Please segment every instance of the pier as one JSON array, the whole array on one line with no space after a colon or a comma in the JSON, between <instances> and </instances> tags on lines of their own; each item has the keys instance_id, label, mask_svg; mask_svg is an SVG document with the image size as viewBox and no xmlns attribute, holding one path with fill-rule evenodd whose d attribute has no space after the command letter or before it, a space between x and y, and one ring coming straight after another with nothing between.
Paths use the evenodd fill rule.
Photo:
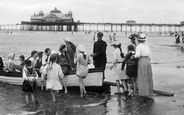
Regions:
<instances>
[{"instance_id":1,"label":"pier","mask_svg":"<svg viewBox=\"0 0 184 115\"><path fill-rule=\"evenodd\" d=\"M182 24L163 24L149 23L151 24L143 23L137 23L133 24L121 23L98 23L80 22L46 22L48 23L40 22L34 22L22 21L21 24L14 24L0 25L0 30L5 30L10 31L14 30L27 31L58 31L56 32L63 31L76 31L74 32L80 31L78 32L85 31L93 31L112 32L122 32L129 33L138 32L153 33L166 34L172 32L178 31L179 32L184 31L184 25Z\"/></svg>"}]
</instances>

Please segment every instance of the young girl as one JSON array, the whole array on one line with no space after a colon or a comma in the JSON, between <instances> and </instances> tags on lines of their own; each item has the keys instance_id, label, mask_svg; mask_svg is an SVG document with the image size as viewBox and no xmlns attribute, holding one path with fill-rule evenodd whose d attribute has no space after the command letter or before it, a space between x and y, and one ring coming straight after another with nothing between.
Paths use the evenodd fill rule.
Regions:
<instances>
[{"instance_id":1,"label":"young girl","mask_svg":"<svg viewBox=\"0 0 184 115\"><path fill-rule=\"evenodd\" d=\"M32 63L32 67L35 67L37 61L38 53L36 50L34 50L31 52L31 56L28 58Z\"/></svg>"},{"instance_id":2,"label":"young girl","mask_svg":"<svg viewBox=\"0 0 184 115\"><path fill-rule=\"evenodd\" d=\"M56 101L56 95L55 97L56 91L61 90L62 90L62 86L60 82L60 80L63 80L63 75L64 77L62 70L61 71L61 66L56 63L57 59L57 54L52 54L50 57L50 64L48 65L47 63L46 67L47 68L43 70L43 72L44 78L47 74L46 89L49 90L50 90L53 102L54 101Z\"/></svg>"},{"instance_id":3,"label":"young girl","mask_svg":"<svg viewBox=\"0 0 184 115\"><path fill-rule=\"evenodd\" d=\"M74 63L77 63L77 69L76 74L79 78L80 92L80 96L83 97L83 93L87 93L85 89L85 88L83 80L84 79L87 77L88 71L88 65L90 62L89 55L87 55L86 50L84 46L85 45L79 45L77 48L77 53L75 54Z\"/></svg>"},{"instance_id":4,"label":"young girl","mask_svg":"<svg viewBox=\"0 0 184 115\"><path fill-rule=\"evenodd\" d=\"M133 46L132 44L128 46L128 52L125 57L122 64L123 65L126 65L126 75L129 77L128 82L128 93L129 91L128 95L131 95L132 94L131 90L131 86L133 86L133 93L135 96L136 86L137 70L137 62L138 60L134 58L129 58L136 53L133 51L135 51L134 44ZM122 66L122 70L124 70L124 67Z\"/></svg>"},{"instance_id":5,"label":"young girl","mask_svg":"<svg viewBox=\"0 0 184 115\"><path fill-rule=\"evenodd\" d=\"M136 48L136 54L132 57L137 58L138 58L138 77L137 75L138 79L138 94L141 96L148 96L148 97L153 95L153 84L152 73L152 69L150 61L150 48L144 43L146 40L146 35L142 34L140 34L137 38L138 44Z\"/></svg>"},{"instance_id":6,"label":"young girl","mask_svg":"<svg viewBox=\"0 0 184 115\"><path fill-rule=\"evenodd\" d=\"M121 47L121 43L119 41L115 41L117 42L112 43L112 45L115 49L114 52L113 61L113 65L109 68L114 70L114 75L116 78L116 80L121 80L121 81L123 85L123 92L127 91L128 89L127 90L127 85L126 80L128 79L128 75L127 77L124 70L121 70L122 63L123 59L123 56L120 55L123 54L122 51Z\"/></svg>"},{"instance_id":7,"label":"young girl","mask_svg":"<svg viewBox=\"0 0 184 115\"><path fill-rule=\"evenodd\" d=\"M32 67L31 62L30 60L26 60L25 63L25 67L24 65L22 73L24 81L23 84L23 90L25 93L26 104L30 103L29 102L28 99L29 95L31 96L32 100L33 103L38 104L38 100L37 102L35 95L33 94L36 88L36 80L38 77L38 75L35 69ZM24 88L25 87L27 88Z\"/></svg>"}]
</instances>

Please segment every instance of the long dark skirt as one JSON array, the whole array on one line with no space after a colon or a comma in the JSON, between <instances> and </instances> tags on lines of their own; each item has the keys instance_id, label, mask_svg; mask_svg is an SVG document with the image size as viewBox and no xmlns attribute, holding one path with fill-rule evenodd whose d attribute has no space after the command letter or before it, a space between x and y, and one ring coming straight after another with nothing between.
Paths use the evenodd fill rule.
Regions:
<instances>
[{"instance_id":1,"label":"long dark skirt","mask_svg":"<svg viewBox=\"0 0 184 115\"><path fill-rule=\"evenodd\" d=\"M140 59L139 57L138 64L138 94L141 96L152 96L153 94L153 84L152 73L152 69L150 61L151 60L147 57L141 57Z\"/></svg>"}]
</instances>

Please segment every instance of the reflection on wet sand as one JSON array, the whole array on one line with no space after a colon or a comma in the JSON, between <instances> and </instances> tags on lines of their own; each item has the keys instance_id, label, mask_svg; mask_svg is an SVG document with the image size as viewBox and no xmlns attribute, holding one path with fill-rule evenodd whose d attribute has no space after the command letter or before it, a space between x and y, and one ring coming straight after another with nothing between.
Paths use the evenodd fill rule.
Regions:
<instances>
[{"instance_id":1,"label":"reflection on wet sand","mask_svg":"<svg viewBox=\"0 0 184 115\"><path fill-rule=\"evenodd\" d=\"M108 106L110 106L112 109L112 105L113 107L114 108L109 111L109 115L158 115L156 114L161 115L159 114L163 112L162 111L163 107L161 105L155 104L153 99L145 97L133 96L134 97L129 96L122 94L124 95L120 94L121 95L117 94L119 95L112 96L111 101ZM112 101L113 100L115 101ZM108 107L107 108L108 110Z\"/></svg>"}]
</instances>

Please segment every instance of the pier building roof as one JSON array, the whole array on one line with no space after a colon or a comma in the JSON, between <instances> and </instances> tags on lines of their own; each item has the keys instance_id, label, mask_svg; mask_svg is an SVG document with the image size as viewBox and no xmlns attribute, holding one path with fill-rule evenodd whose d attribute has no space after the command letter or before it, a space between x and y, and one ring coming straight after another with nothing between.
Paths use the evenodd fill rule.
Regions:
<instances>
[{"instance_id":1,"label":"pier building roof","mask_svg":"<svg viewBox=\"0 0 184 115\"><path fill-rule=\"evenodd\" d=\"M55 7L55 9L50 11L51 12L47 13L44 15L43 11L41 9L40 11L37 15L36 13L33 15L31 15L31 22L41 22L39 21L44 22L52 22L56 21L59 22L57 21L62 22L73 22L73 18L72 11L70 10L68 11L68 15L67 13L65 14L63 13Z\"/></svg>"}]
</instances>

